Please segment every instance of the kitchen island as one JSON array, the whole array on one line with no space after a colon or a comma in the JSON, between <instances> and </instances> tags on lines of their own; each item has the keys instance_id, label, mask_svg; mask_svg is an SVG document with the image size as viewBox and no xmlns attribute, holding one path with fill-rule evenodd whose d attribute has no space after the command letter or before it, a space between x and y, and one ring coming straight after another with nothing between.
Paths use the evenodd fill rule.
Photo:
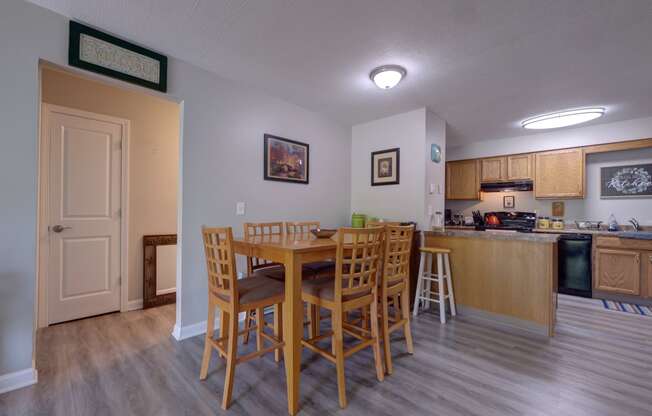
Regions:
<instances>
[{"instance_id":1,"label":"kitchen island","mask_svg":"<svg viewBox=\"0 0 652 416\"><path fill-rule=\"evenodd\" d=\"M451 249L450 255L453 285L456 302L461 315L466 315L494 321L500 324L553 337L554 332L557 296L557 246L558 234L542 234L499 231L448 230L425 232L425 246L430 247L438 247Z\"/></svg>"}]
</instances>

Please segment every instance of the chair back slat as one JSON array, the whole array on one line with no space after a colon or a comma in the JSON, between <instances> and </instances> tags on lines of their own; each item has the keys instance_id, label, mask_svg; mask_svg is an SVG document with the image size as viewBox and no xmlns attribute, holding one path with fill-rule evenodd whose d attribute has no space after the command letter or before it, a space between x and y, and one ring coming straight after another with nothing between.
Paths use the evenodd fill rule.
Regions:
<instances>
[{"instance_id":1,"label":"chair back slat","mask_svg":"<svg viewBox=\"0 0 652 416\"><path fill-rule=\"evenodd\" d=\"M408 226L386 225L386 237L383 257L382 278L382 283L383 287L392 286L402 282L407 282L409 279L409 269L414 230L413 224Z\"/></svg>"},{"instance_id":2,"label":"chair back slat","mask_svg":"<svg viewBox=\"0 0 652 416\"><path fill-rule=\"evenodd\" d=\"M231 227L217 228L219 227L202 227L202 232L208 277L208 286L210 291L225 300L230 301L237 298L237 276L235 258L233 247L233 236Z\"/></svg>"},{"instance_id":3,"label":"chair back slat","mask_svg":"<svg viewBox=\"0 0 652 416\"><path fill-rule=\"evenodd\" d=\"M283 222L264 222L262 223L244 223L244 235L246 238L251 237L256 237L279 236L283 234ZM259 269L278 265L279 264L264 259L252 256L247 256L247 273L251 275L255 271Z\"/></svg>"},{"instance_id":4,"label":"chair back slat","mask_svg":"<svg viewBox=\"0 0 652 416\"><path fill-rule=\"evenodd\" d=\"M363 229L353 228L340 228L338 232L336 265L335 298L341 300L347 297L371 293L375 288L380 263L379 262L383 246L384 232L384 227L372 227Z\"/></svg>"},{"instance_id":5,"label":"chair back slat","mask_svg":"<svg viewBox=\"0 0 652 416\"><path fill-rule=\"evenodd\" d=\"M320 221L305 221L303 222L285 222L285 230L286 234L308 233L312 230L320 228Z\"/></svg>"}]
</instances>

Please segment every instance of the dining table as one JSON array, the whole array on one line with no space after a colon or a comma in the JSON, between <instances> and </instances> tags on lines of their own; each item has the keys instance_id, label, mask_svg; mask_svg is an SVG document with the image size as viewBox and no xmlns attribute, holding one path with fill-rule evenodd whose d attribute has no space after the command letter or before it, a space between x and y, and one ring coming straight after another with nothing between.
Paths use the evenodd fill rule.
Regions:
<instances>
[{"instance_id":1,"label":"dining table","mask_svg":"<svg viewBox=\"0 0 652 416\"><path fill-rule=\"evenodd\" d=\"M285 271L285 301L283 305L283 322L284 356L287 384L288 413L293 416L298 412L300 395L301 341L304 330L304 309L301 298L302 284L302 264L335 259L337 244L334 238L317 238L311 233L285 234L274 235L234 237L234 250L236 254L263 259L284 265Z\"/></svg>"}]
</instances>

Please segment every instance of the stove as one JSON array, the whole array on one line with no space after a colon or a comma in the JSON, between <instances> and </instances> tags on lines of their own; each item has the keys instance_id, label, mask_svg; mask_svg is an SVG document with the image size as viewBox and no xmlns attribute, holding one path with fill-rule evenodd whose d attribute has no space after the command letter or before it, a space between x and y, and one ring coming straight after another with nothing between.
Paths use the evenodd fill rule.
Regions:
<instances>
[{"instance_id":1,"label":"stove","mask_svg":"<svg viewBox=\"0 0 652 416\"><path fill-rule=\"evenodd\" d=\"M536 214L529 212L520 212L516 211L512 212L498 211L500 212L489 212L485 213L482 219L483 224L476 223L476 229L497 230L508 230L522 232L532 232L536 225Z\"/></svg>"}]
</instances>

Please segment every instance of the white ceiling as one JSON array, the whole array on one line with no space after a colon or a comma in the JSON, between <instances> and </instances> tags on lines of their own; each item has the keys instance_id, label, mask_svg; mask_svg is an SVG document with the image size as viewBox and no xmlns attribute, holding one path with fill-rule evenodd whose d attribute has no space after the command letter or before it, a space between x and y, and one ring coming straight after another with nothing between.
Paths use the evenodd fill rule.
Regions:
<instances>
[{"instance_id":1,"label":"white ceiling","mask_svg":"<svg viewBox=\"0 0 652 416\"><path fill-rule=\"evenodd\" d=\"M517 126L520 119L542 112L588 105L607 105L609 114L598 122L609 122L652 115L652 0L248 0L31 0L32 2L207 69L229 79L250 85L350 125L425 106L448 121L450 139L454 145L482 140L518 136L530 133ZM404 65L409 76L395 90L381 91L368 80L368 73L376 66L387 63Z\"/></svg>"}]
</instances>

